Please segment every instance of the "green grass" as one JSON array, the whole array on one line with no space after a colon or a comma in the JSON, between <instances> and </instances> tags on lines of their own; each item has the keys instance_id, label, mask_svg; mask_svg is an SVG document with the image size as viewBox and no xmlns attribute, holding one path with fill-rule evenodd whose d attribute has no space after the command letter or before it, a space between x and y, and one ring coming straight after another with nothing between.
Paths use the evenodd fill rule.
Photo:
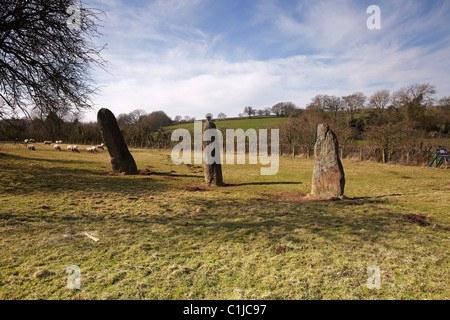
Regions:
<instances>
[{"instance_id":1,"label":"green grass","mask_svg":"<svg viewBox=\"0 0 450 320\"><path fill-rule=\"evenodd\" d=\"M265 118L254 117L252 118L239 119L227 120L214 120L215 123L218 129L222 128L239 129L247 130L248 129L253 129L257 130L260 129L264 129L276 126L288 120L288 118L264 117ZM165 127L167 129L173 129L184 128L190 130L194 130L194 123L187 123L185 124L181 124Z\"/></svg>"},{"instance_id":2,"label":"green grass","mask_svg":"<svg viewBox=\"0 0 450 320\"><path fill-rule=\"evenodd\" d=\"M203 170L201 166L173 165L169 151L131 149L139 168L150 170L148 175L112 175L107 151L96 154L61 152L39 145L35 152L10 144L0 144L0 299L449 299L449 260L448 256L450 219L448 213L450 179L449 170L344 161L347 201L305 202L302 196L310 191L313 160L281 157L279 174L272 176L259 176L259 165L224 165L224 181L232 186L211 189L203 185ZM65 271L72 264L81 268L81 290L71 290L66 287L68 275ZM377 265L381 270L381 290L367 289L367 267ZM85 236L84 231L101 240L96 243Z\"/></svg>"}]
</instances>

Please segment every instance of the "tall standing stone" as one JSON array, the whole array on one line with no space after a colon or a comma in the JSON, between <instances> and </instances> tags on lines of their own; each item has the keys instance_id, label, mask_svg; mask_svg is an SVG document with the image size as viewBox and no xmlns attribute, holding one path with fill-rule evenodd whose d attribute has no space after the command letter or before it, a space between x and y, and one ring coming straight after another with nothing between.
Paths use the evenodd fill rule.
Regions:
<instances>
[{"instance_id":1,"label":"tall standing stone","mask_svg":"<svg viewBox=\"0 0 450 320\"><path fill-rule=\"evenodd\" d=\"M314 198L325 199L338 198L342 198L344 194L345 178L343 167L339 155L339 150L337 137L327 124L319 124L317 130L317 137L314 149L315 163L312 179L312 187L310 196Z\"/></svg>"},{"instance_id":2,"label":"tall standing stone","mask_svg":"<svg viewBox=\"0 0 450 320\"><path fill-rule=\"evenodd\" d=\"M223 180L221 164L216 162L212 163L207 163L206 159L204 159L204 168L205 180L206 184L213 186L224 186ZM217 130L214 122L208 117L203 129L203 151L209 145L214 142L215 137L211 137L211 141L205 141L205 132L210 129L214 129ZM216 158L216 152L220 151L215 149L209 154L205 156L211 158Z\"/></svg>"},{"instance_id":3,"label":"tall standing stone","mask_svg":"<svg viewBox=\"0 0 450 320\"><path fill-rule=\"evenodd\" d=\"M115 117L110 110L103 108L98 111L97 119L99 123L104 142L110 155L112 168L114 172L117 172L131 174L137 173L137 167L134 159L129 151L124 139L121 133Z\"/></svg>"}]
</instances>

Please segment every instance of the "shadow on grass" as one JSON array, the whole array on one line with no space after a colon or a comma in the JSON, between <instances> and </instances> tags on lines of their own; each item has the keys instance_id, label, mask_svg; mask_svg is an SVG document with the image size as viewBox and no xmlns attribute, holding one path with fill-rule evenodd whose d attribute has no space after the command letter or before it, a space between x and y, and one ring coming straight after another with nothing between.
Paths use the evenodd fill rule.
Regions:
<instances>
[{"instance_id":1,"label":"shadow on grass","mask_svg":"<svg viewBox=\"0 0 450 320\"><path fill-rule=\"evenodd\" d=\"M411 195L416 195L419 193L402 193L404 194L394 193L396 194L383 195L372 197L359 197L347 198L347 200L365 200L380 199L390 197L408 196Z\"/></svg>"},{"instance_id":2,"label":"shadow on grass","mask_svg":"<svg viewBox=\"0 0 450 320\"><path fill-rule=\"evenodd\" d=\"M92 192L111 192L120 194L125 196L130 195L137 196L146 195L167 190L171 187L162 181L150 178L135 175L125 176L105 176L103 172L97 167L92 169L86 168L71 168L66 166L56 167L47 167L38 165L28 166L24 168L17 164L8 167L4 172L4 178L0 180L0 193L7 194L22 195L26 196L38 193L44 196L47 193L79 192L77 191ZM84 166L89 165L89 162L56 160L52 160L58 163L64 163L79 164ZM13 159L28 160L49 161L45 159L38 159L7 155Z\"/></svg>"},{"instance_id":3,"label":"shadow on grass","mask_svg":"<svg viewBox=\"0 0 450 320\"><path fill-rule=\"evenodd\" d=\"M393 212L388 208L377 206L377 204L389 205L390 201L372 198L368 198L348 203L344 201L326 202L301 202L275 201L256 199L246 204L234 204L230 202L224 203L220 201L204 201L199 203L206 208L203 213L187 219L180 217L179 221L174 222L182 231L186 237L202 238L208 233L214 233L223 240L235 241L245 243L249 240L248 236L253 235L262 236L277 245L282 241L301 241L302 235L297 232L304 229L307 234L336 242L371 243L375 241L385 242L389 239L398 239L402 238L409 242L411 235L416 233L417 224L407 215ZM420 226L429 229L431 233L432 224ZM446 230L445 226L441 226L440 230ZM199 205L198 199L195 204Z\"/></svg>"},{"instance_id":4,"label":"shadow on grass","mask_svg":"<svg viewBox=\"0 0 450 320\"><path fill-rule=\"evenodd\" d=\"M54 211L41 210L41 212L35 213L0 213L0 220L6 220L6 226L23 225L32 225L35 223L40 224L44 221L49 225L40 225L38 230L48 229L50 230L56 227L66 227L73 224L81 226L98 223L99 224L104 225L109 222L115 225L122 223L132 224L138 226L159 224L166 225L174 221L173 217L161 215L156 215L150 218L144 220L126 216L119 215L115 218L105 218L105 216L84 214L75 216L70 214Z\"/></svg>"},{"instance_id":5,"label":"shadow on grass","mask_svg":"<svg viewBox=\"0 0 450 320\"><path fill-rule=\"evenodd\" d=\"M53 208L47 208L28 213L0 213L0 219L5 221L5 226L21 225L30 226L40 225L38 230L64 230L64 228L87 228L91 229L104 228L121 230L122 237L120 241L142 242L158 237L164 241L164 246L178 246L179 239L193 239L204 244L229 242L249 245L257 239L263 239L263 243L269 244L268 249L282 245L299 245L316 246L327 241L327 245L347 246L346 251L353 246L372 245L377 242L392 248L404 249L404 243L409 243L412 235L417 234L417 227L426 228L431 237L435 232L445 232L445 226L435 231L431 224L418 224L408 215L392 212L389 209L377 206L377 204L389 205L389 200L370 199L358 200L358 206L342 206L343 202L300 202L276 201L256 199L245 202L230 200L189 198L183 200L191 209L201 205L204 209L196 212L194 208L187 211L181 208L168 206L169 211L154 213L134 214L132 210L125 213L110 211L105 214L101 212L77 212L75 217L69 212L59 212ZM42 221L48 222L42 226Z\"/></svg>"},{"instance_id":6,"label":"shadow on grass","mask_svg":"<svg viewBox=\"0 0 450 320\"><path fill-rule=\"evenodd\" d=\"M151 172L148 174L144 174L147 175L165 176L171 177L188 178L203 178L205 177L201 175L197 175L179 174L171 172Z\"/></svg>"},{"instance_id":7,"label":"shadow on grass","mask_svg":"<svg viewBox=\"0 0 450 320\"><path fill-rule=\"evenodd\" d=\"M9 220L8 224L45 221L50 222L49 229L58 223L67 224L81 221L85 223L100 224L104 221L120 228L130 224L129 233L135 230L145 238L149 234L149 229L156 224L169 228L171 233L167 241L174 235L190 238L205 239L210 242L219 239L247 243L250 235L257 235L268 239L275 244L285 241L301 241L301 234L295 233L299 230L304 230L319 237L336 241L352 241L356 238L363 242L370 242L379 239L410 236L412 228L408 229L414 221L396 213L390 212L388 207L390 203L387 197L400 196L397 194L387 196L354 198L342 201L323 201L319 202L264 199L255 199L244 202L238 199L226 200L210 198L184 198L182 207L187 205L191 208L200 206L204 208L201 213L189 212L185 214L177 214L180 209L175 202L167 205L168 210L161 214L146 214L142 216L119 214L112 218L105 219L106 214L95 212L91 215L87 214L74 216L44 209L31 209L30 213L10 214L0 213L1 219ZM0 180L0 192L4 194L12 193L21 195L38 194L44 196L46 192L58 192L62 191L107 192L117 193L121 196L143 196L177 188L174 186L148 177L136 176L106 176L96 169L32 166L25 169L15 165L7 167L7 178ZM301 184L298 182L255 182L235 185ZM201 177L170 172L154 174L183 177ZM8 156L15 159L25 159L22 157ZM90 196L86 201L93 201ZM420 227L429 228L428 224Z\"/></svg>"},{"instance_id":8,"label":"shadow on grass","mask_svg":"<svg viewBox=\"0 0 450 320\"><path fill-rule=\"evenodd\" d=\"M245 183L229 184L224 186L242 186L261 185L299 185L303 183L301 182L251 182L247 183Z\"/></svg>"},{"instance_id":9,"label":"shadow on grass","mask_svg":"<svg viewBox=\"0 0 450 320\"><path fill-rule=\"evenodd\" d=\"M26 157L17 155L9 154L1 154L0 152L0 155L6 158L14 159L15 160L27 161L46 162L52 163L73 164L84 164L88 163L86 161L78 160L72 160L56 159L42 158Z\"/></svg>"}]
</instances>

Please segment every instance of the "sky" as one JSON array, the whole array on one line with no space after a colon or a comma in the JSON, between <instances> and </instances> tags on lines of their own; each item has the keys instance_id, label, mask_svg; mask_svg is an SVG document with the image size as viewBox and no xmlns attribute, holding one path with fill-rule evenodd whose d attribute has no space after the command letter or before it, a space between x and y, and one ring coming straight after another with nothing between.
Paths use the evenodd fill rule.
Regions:
<instances>
[{"instance_id":1,"label":"sky","mask_svg":"<svg viewBox=\"0 0 450 320\"><path fill-rule=\"evenodd\" d=\"M95 41L99 46L107 44L101 56L108 61L107 70L95 69L93 76L100 91L94 98L93 110L85 115L85 121L95 121L98 109L106 107L116 115L142 109L148 112L163 110L171 119L178 115L204 119L206 113L224 113L229 117L237 116L247 105L259 109L270 107L279 102L292 102L303 109L317 93L343 96L362 91L368 96L379 90L387 89L393 91L414 83L430 83L436 86L437 98L450 95L450 0L390 0L386 1L344 0L161 0L83 0L83 5L104 10L100 30L103 35ZM366 21L372 22L373 11L366 12L371 4L380 7L380 29L369 29Z\"/></svg>"}]
</instances>

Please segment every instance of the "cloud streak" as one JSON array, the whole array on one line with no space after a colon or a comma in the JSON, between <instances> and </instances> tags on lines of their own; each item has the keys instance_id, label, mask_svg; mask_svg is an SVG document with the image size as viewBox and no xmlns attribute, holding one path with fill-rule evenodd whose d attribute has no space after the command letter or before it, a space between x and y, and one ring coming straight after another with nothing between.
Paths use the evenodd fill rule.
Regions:
<instances>
[{"instance_id":1,"label":"cloud streak","mask_svg":"<svg viewBox=\"0 0 450 320\"><path fill-rule=\"evenodd\" d=\"M358 91L370 94L379 89L396 89L414 82L430 82L436 84L439 94L450 95L450 77L446 71L450 69L450 27L447 22L450 15L450 7L446 1L437 1L430 5L423 1L381 1L382 29L375 31L366 29L366 9L370 4L353 1L300 1L288 4L280 1L240 2L226 11L214 1L161 1L130 6L125 2L92 2L109 11L103 32L110 46L104 57L111 62L109 70L114 76L98 73L96 78L103 87L96 99L96 108L108 107L117 114L140 108L147 111L164 110L169 116L186 115L202 118L208 112L217 113L222 112L234 117L248 105L258 108L269 107L280 101L291 101L303 108L314 95L321 93L343 95ZM244 21L242 25L224 28L219 27L236 18L236 11ZM93 111L87 119L96 119Z\"/></svg>"}]
</instances>

